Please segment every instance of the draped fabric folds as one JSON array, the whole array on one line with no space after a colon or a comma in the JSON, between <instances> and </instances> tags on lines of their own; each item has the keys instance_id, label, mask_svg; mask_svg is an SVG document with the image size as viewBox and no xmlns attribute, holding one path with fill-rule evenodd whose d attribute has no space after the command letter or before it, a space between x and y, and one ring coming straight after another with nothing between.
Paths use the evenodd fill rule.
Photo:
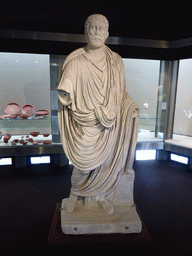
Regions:
<instances>
[{"instance_id":1,"label":"draped fabric folds","mask_svg":"<svg viewBox=\"0 0 192 256\"><path fill-rule=\"evenodd\" d=\"M123 172L127 172L132 168L135 146L136 146L138 127L138 107L133 101L126 91L125 86L123 61L119 55L105 46L105 56L99 63L89 60L86 56L84 48L81 48L71 53L66 59L63 66L63 73L58 88L59 106L58 113L60 134L64 150L68 158L75 166L72 178L72 186L71 191L74 195L81 196L96 196L102 194L108 194L116 187Z\"/></svg>"}]
</instances>

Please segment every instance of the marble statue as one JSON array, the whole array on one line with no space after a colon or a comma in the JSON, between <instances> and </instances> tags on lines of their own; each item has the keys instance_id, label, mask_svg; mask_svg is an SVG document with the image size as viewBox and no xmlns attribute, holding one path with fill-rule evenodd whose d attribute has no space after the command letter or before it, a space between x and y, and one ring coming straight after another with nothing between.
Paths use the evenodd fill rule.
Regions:
<instances>
[{"instance_id":1,"label":"marble statue","mask_svg":"<svg viewBox=\"0 0 192 256\"><path fill-rule=\"evenodd\" d=\"M105 41L109 35L108 28L109 26L108 21L103 15L95 14L88 17L85 23L85 35L87 39L87 45L83 48L78 49L68 55L63 65L62 75L57 90L58 90L59 106L58 113L60 134L65 154L74 166L73 173L71 179L72 185L69 198L63 199L62 208L65 216L65 220L71 222L70 218L75 218L76 222L84 217L84 226L87 219L98 211L97 222L94 227L95 233L104 232L119 232L119 229L114 228L106 230L106 228L96 228L100 219L115 215L116 209L120 202L124 204L122 194L126 199L126 195L130 194L128 201L129 207L134 206L133 197L133 190L134 172L132 169L135 148L137 140L138 128L139 108L126 91L126 87L124 75L124 65L121 57L106 46ZM90 231L81 231L77 232L78 223L73 225L73 231L78 233L94 233L93 229ZM74 217L79 211L82 211L82 217ZM125 190L117 192L119 188ZM87 213L89 217L85 217Z\"/></svg>"}]
</instances>

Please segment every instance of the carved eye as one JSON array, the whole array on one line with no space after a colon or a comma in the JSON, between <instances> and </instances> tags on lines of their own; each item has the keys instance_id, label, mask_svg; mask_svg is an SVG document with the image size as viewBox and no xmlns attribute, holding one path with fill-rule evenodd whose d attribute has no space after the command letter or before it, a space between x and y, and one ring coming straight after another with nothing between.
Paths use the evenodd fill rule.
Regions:
<instances>
[{"instance_id":1,"label":"carved eye","mask_svg":"<svg viewBox=\"0 0 192 256\"><path fill-rule=\"evenodd\" d=\"M91 26L90 28L93 32L96 28L96 26Z\"/></svg>"}]
</instances>

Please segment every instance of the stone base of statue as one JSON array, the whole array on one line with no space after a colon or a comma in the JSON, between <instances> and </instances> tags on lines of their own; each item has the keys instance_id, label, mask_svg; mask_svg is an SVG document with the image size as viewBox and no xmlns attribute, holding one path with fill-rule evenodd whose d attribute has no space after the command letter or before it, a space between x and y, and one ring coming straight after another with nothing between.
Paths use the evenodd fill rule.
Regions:
<instances>
[{"instance_id":1,"label":"stone base of statue","mask_svg":"<svg viewBox=\"0 0 192 256\"><path fill-rule=\"evenodd\" d=\"M114 213L109 215L106 211L103 210L97 201L93 201L88 204L84 203L84 199L78 200L74 210L72 213L68 213L65 209L64 205L67 199L63 199L61 207L61 224L62 232L66 234L71 234L75 235L86 234L111 233L140 233L142 228L142 223L137 213L133 198L134 172L132 169L128 174L124 174L121 179L116 189L110 194L105 199L111 202L114 208Z\"/></svg>"}]
</instances>

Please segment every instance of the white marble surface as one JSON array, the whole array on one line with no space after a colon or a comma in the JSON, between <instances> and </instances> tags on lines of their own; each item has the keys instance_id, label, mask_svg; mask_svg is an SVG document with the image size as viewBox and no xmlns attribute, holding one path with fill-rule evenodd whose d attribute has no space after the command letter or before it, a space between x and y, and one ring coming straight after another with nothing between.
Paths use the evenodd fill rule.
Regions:
<instances>
[{"instance_id":1,"label":"white marble surface","mask_svg":"<svg viewBox=\"0 0 192 256\"><path fill-rule=\"evenodd\" d=\"M123 173L129 173L132 167L134 159L134 153L137 140L139 112L139 107L133 100L126 91L124 65L121 57L104 44L109 34L108 29L108 20L102 15L99 14L89 15L85 23L85 33L87 40L87 45L74 51L68 55L63 64L61 79L57 88L59 101L58 112L59 127L63 148L67 157L74 166L71 182L72 184L69 198L65 203L65 209L68 213L72 213L75 209L79 197L85 197L87 201L98 198L98 205L109 213L113 214L113 205L104 198L107 194L115 189L118 184Z\"/></svg>"},{"instance_id":2,"label":"white marble surface","mask_svg":"<svg viewBox=\"0 0 192 256\"><path fill-rule=\"evenodd\" d=\"M108 215L96 204L91 208L86 210L82 202L78 202L76 206L76 210L72 213L68 213L63 209L61 209L61 217L62 215L61 222L62 232L66 234L71 234L75 235L84 234L110 233L137 233L141 232L141 222L137 213L135 206L129 207L125 205L118 206L114 206L114 212L112 215Z\"/></svg>"}]
</instances>

